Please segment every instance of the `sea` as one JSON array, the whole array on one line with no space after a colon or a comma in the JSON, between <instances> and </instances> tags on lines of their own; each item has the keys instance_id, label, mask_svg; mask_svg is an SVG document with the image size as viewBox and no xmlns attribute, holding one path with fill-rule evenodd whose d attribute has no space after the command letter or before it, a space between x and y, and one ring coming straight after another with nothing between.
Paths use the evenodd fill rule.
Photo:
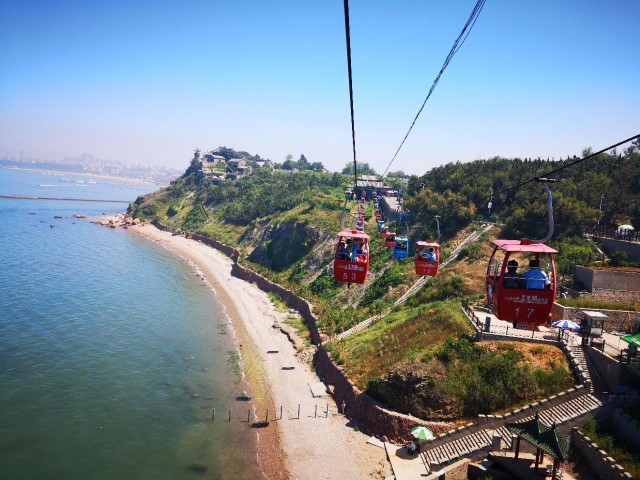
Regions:
<instances>
[{"instance_id":1,"label":"sea","mask_svg":"<svg viewBox=\"0 0 640 480\"><path fill-rule=\"evenodd\" d=\"M92 200L133 201L140 195L157 190L159 186L118 179L7 168L0 168L0 195L91 199L86 201L12 199L0 198L0 479L252 479L261 477L255 461L255 433L235 416L243 386L229 318L205 281L182 259L158 245L125 229L113 229L90 223L92 219L125 211L128 203L98 202ZM228 422L229 409L235 409L232 421ZM218 410L212 422L213 407Z\"/></svg>"}]
</instances>

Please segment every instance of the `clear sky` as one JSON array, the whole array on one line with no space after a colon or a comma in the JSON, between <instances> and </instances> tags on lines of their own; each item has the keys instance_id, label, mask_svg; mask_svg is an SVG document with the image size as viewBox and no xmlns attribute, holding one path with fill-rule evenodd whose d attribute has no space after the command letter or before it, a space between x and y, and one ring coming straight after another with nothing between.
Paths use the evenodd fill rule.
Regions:
<instances>
[{"instance_id":1,"label":"clear sky","mask_svg":"<svg viewBox=\"0 0 640 480\"><path fill-rule=\"evenodd\" d=\"M282 162L288 153L339 171L352 157L343 4L341 0L304 1L194 0L181 2L160 0L58 1L1 0L0 13L0 155L55 159L89 153L103 159L186 168L196 146L205 151L222 145ZM439 164L493 157L566 157L590 146L597 150L640 132L640 0L488 0L469 38L450 64L391 169L420 174ZM475 0L351 0L350 6L357 158L382 172L389 163L475 4Z\"/></svg>"}]
</instances>

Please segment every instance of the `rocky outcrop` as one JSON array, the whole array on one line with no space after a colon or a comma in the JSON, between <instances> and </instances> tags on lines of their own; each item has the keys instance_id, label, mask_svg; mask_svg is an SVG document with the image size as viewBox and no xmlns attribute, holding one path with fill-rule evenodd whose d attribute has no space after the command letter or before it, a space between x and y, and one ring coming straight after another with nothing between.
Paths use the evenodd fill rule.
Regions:
<instances>
[{"instance_id":1,"label":"rocky outcrop","mask_svg":"<svg viewBox=\"0 0 640 480\"><path fill-rule=\"evenodd\" d=\"M113 216L109 216L103 217L99 220L90 222L96 224L97 224L111 228L121 227L126 228L139 225L144 225L145 223L129 214L120 213ZM75 218L81 218L80 216Z\"/></svg>"},{"instance_id":2,"label":"rocky outcrop","mask_svg":"<svg viewBox=\"0 0 640 480\"><path fill-rule=\"evenodd\" d=\"M333 249L333 243L334 235L328 235L324 232L303 222L286 221L275 225L266 222L246 232L240 240L241 244L246 247L249 253L247 257L249 261L266 267L273 271L279 272L287 269L302 259L300 269L305 272L316 272L326 263L327 257Z\"/></svg>"},{"instance_id":3,"label":"rocky outcrop","mask_svg":"<svg viewBox=\"0 0 640 480\"><path fill-rule=\"evenodd\" d=\"M451 401L450 396L445 393L442 387L446 376L445 368L440 362L433 360L427 363L419 361L414 361L396 368L378 382L370 387L372 393L375 397L399 410L424 418L436 418L441 421L452 421L462 416Z\"/></svg>"}]
</instances>

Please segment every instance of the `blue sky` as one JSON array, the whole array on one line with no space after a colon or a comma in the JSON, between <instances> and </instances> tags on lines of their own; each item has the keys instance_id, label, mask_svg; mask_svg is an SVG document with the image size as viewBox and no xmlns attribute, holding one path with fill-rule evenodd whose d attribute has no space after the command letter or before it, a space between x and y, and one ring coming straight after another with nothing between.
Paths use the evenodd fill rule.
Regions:
<instances>
[{"instance_id":1,"label":"blue sky","mask_svg":"<svg viewBox=\"0 0 640 480\"><path fill-rule=\"evenodd\" d=\"M287 154L323 162L330 170L339 170L352 159L343 8L342 1L130 1L55 1L3 0L0 7L0 155L56 159L88 153L104 159L186 168L195 147L205 150L226 146L282 162ZM597 150L640 132L639 0L560 0L522 1L488 0L468 40L450 64L391 169L419 174L444 163L494 157L566 157L590 146ZM382 172L393 156L476 2L468 0L380 1L351 0L350 9L357 157Z\"/></svg>"}]
</instances>

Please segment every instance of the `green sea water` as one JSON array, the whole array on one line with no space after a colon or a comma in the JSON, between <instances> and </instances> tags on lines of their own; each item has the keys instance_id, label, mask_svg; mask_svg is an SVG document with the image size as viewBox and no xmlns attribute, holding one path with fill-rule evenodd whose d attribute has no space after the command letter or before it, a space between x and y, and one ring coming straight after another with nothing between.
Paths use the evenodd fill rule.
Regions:
<instances>
[{"instance_id":1,"label":"green sea water","mask_svg":"<svg viewBox=\"0 0 640 480\"><path fill-rule=\"evenodd\" d=\"M239 409L236 398L243 388L234 358L234 341L228 318L209 287L183 260L152 242L124 230L97 226L84 219L73 218L74 213L93 216L125 210L127 204L0 199L0 479L127 479L260 478L255 462L255 433L234 414L232 422L226 421L227 408ZM95 184L64 182L34 172L0 169L0 194L132 199L157 187L97 179ZM213 407L220 413L214 422L210 421Z\"/></svg>"}]
</instances>

